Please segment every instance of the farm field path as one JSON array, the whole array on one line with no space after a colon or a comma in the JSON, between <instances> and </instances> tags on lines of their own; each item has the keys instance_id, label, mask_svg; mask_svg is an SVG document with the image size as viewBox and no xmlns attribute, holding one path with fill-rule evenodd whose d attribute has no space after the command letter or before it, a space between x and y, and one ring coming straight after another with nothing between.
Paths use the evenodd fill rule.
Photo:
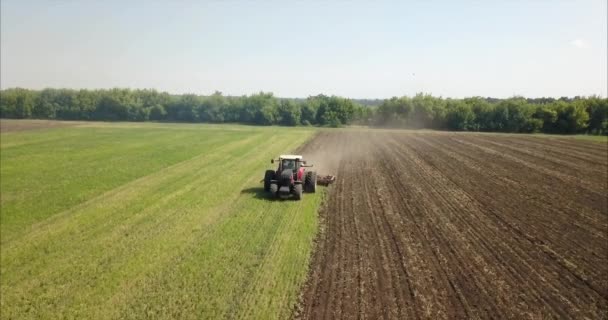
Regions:
<instances>
[{"instance_id":1,"label":"farm field path","mask_svg":"<svg viewBox=\"0 0 608 320\"><path fill-rule=\"evenodd\" d=\"M321 231L301 306L296 312L296 318L321 319L514 318L603 318L608 316L608 150L605 144L576 140L500 135L424 132L327 132L320 135L309 145L333 154L329 163L338 177L328 196L329 201L321 212Z\"/></svg>"}]
</instances>

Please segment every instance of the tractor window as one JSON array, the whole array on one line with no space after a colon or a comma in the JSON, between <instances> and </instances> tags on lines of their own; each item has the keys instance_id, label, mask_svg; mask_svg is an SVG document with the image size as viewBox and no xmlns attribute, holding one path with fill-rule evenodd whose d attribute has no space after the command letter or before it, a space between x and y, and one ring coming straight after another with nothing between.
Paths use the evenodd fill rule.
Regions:
<instances>
[{"instance_id":1,"label":"tractor window","mask_svg":"<svg viewBox=\"0 0 608 320\"><path fill-rule=\"evenodd\" d=\"M282 162L282 166L283 170L288 169L294 170L295 168L295 162L294 160L284 159Z\"/></svg>"}]
</instances>

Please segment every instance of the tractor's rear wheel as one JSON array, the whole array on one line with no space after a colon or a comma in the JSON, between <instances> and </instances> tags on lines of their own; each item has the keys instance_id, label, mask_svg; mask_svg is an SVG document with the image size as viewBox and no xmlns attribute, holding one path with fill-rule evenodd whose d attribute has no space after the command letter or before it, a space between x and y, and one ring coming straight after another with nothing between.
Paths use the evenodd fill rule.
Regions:
<instances>
[{"instance_id":1,"label":"tractor's rear wheel","mask_svg":"<svg viewBox=\"0 0 608 320\"><path fill-rule=\"evenodd\" d=\"M314 171L310 171L306 173L305 180L305 191L309 193L315 193L316 191L316 172Z\"/></svg>"},{"instance_id":2,"label":"tractor's rear wheel","mask_svg":"<svg viewBox=\"0 0 608 320\"><path fill-rule=\"evenodd\" d=\"M296 184L294 187L294 196L295 200L300 200L302 197L302 184Z\"/></svg>"},{"instance_id":3,"label":"tractor's rear wheel","mask_svg":"<svg viewBox=\"0 0 608 320\"><path fill-rule=\"evenodd\" d=\"M278 189L278 185L275 183L271 183L269 187L269 190L273 197L276 197L277 195Z\"/></svg>"},{"instance_id":4,"label":"tractor's rear wheel","mask_svg":"<svg viewBox=\"0 0 608 320\"><path fill-rule=\"evenodd\" d=\"M273 170L266 170L264 180L264 189L266 192L270 191L271 181L274 177L275 175L275 171Z\"/></svg>"}]
</instances>

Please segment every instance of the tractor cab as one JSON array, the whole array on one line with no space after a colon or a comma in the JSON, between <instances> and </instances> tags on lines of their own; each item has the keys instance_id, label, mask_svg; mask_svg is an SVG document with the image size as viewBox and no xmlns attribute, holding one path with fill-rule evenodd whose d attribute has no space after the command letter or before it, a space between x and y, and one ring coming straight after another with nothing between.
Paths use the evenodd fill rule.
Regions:
<instances>
[{"instance_id":1,"label":"tractor cab","mask_svg":"<svg viewBox=\"0 0 608 320\"><path fill-rule=\"evenodd\" d=\"M278 160L279 164L278 170L275 172L281 172L284 170L291 170L295 173L298 172L302 165L306 162L302 160L302 156L300 155L280 155ZM271 161L274 162L274 160Z\"/></svg>"}]
</instances>

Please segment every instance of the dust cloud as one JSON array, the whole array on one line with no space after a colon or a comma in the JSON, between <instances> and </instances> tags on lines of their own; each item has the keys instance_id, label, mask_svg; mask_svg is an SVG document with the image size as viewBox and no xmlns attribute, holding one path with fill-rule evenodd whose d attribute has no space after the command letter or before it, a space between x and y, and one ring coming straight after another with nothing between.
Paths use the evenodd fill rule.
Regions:
<instances>
[{"instance_id":1,"label":"dust cloud","mask_svg":"<svg viewBox=\"0 0 608 320\"><path fill-rule=\"evenodd\" d=\"M299 148L298 152L302 154L307 163L313 165L313 170L316 171L318 176L332 175L337 176L341 164L345 161L355 161L364 159L370 150L372 150L372 139L366 139L365 136L373 134L370 132L353 132L343 131L338 134L325 132L318 133L315 137Z\"/></svg>"}]
</instances>

